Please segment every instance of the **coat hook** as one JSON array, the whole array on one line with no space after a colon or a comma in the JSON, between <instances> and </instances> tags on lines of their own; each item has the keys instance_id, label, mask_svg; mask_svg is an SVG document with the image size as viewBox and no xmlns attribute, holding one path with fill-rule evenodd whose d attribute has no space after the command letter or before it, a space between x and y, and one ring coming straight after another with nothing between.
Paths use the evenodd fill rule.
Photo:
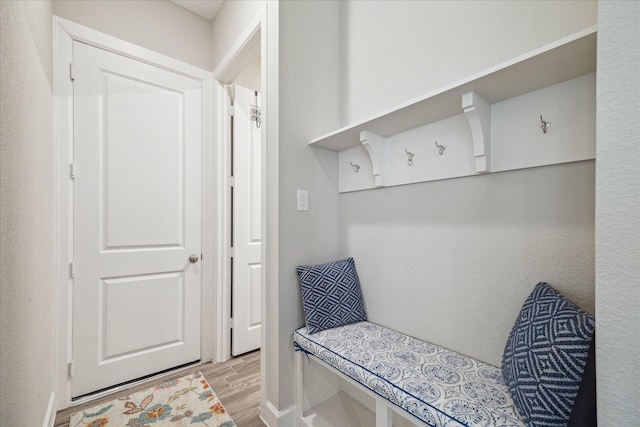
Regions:
<instances>
[{"instance_id":1,"label":"coat hook","mask_svg":"<svg viewBox=\"0 0 640 427\"><path fill-rule=\"evenodd\" d=\"M544 135L545 134L546 134L548 129L551 127L551 123L543 119L542 115L540 115L540 119L541 123L540 127Z\"/></svg>"},{"instance_id":2,"label":"coat hook","mask_svg":"<svg viewBox=\"0 0 640 427\"><path fill-rule=\"evenodd\" d=\"M405 152L407 155L407 162L409 166L412 166L414 155L414 153L410 152L405 148Z\"/></svg>"},{"instance_id":3,"label":"coat hook","mask_svg":"<svg viewBox=\"0 0 640 427\"><path fill-rule=\"evenodd\" d=\"M354 170L356 174L357 173L358 173L360 168L361 167L357 164L354 165L351 161L350 164Z\"/></svg>"},{"instance_id":4,"label":"coat hook","mask_svg":"<svg viewBox=\"0 0 640 427\"><path fill-rule=\"evenodd\" d=\"M436 140L435 143L435 144L438 150L439 155L443 155L444 151L445 151L446 147L443 145L438 144Z\"/></svg>"},{"instance_id":5,"label":"coat hook","mask_svg":"<svg viewBox=\"0 0 640 427\"><path fill-rule=\"evenodd\" d=\"M255 122L257 128L261 128L261 111L258 107L258 92L254 90L255 98L255 107L251 107L250 111L251 117L251 121Z\"/></svg>"}]
</instances>

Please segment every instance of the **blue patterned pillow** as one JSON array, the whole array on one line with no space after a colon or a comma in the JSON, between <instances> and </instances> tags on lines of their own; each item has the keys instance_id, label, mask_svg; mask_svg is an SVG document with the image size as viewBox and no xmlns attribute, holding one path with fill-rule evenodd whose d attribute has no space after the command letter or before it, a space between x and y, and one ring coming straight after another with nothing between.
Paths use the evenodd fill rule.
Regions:
<instances>
[{"instance_id":1,"label":"blue patterned pillow","mask_svg":"<svg viewBox=\"0 0 640 427\"><path fill-rule=\"evenodd\" d=\"M300 282L303 306L307 329L309 333L313 333L350 323L367 320L362 299L360 286L353 258L314 266L298 266L297 270Z\"/></svg>"},{"instance_id":2,"label":"blue patterned pillow","mask_svg":"<svg viewBox=\"0 0 640 427\"><path fill-rule=\"evenodd\" d=\"M559 293L546 283L538 283L531 294L525 301L506 343L502 363L503 376L519 411L528 426L566 426L581 382L595 326L595 319Z\"/></svg>"}]
</instances>

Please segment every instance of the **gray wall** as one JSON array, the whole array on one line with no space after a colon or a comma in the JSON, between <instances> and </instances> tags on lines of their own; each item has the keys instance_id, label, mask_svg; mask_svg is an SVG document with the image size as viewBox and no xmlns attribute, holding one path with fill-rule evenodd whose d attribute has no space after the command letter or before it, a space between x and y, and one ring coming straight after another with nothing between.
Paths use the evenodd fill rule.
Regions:
<instances>
[{"instance_id":1,"label":"gray wall","mask_svg":"<svg viewBox=\"0 0 640 427\"><path fill-rule=\"evenodd\" d=\"M54 151L52 105L52 42L51 1L0 1L0 231L0 426L43 426L53 391L54 341L54 249L55 239L54 216Z\"/></svg>"},{"instance_id":2,"label":"gray wall","mask_svg":"<svg viewBox=\"0 0 640 427\"><path fill-rule=\"evenodd\" d=\"M340 17L340 2L281 2L279 6L279 85L279 162L278 243L279 247L278 320L279 335L277 344L280 352L279 365L278 396L274 400L280 410L293 403L292 331L303 324L299 287L295 269L297 265L331 261L338 253L339 212L337 186L337 154L323 150L314 151L306 144L309 140L339 126L339 98L336 90L339 86L339 34L336 30ZM309 190L309 212L296 212L296 189Z\"/></svg>"},{"instance_id":3,"label":"gray wall","mask_svg":"<svg viewBox=\"0 0 640 427\"><path fill-rule=\"evenodd\" d=\"M66 0L54 0L53 5L53 14L93 29L207 70L213 70L214 63L211 33L211 22L191 12L168 1L147 0L125 1L95 0L88 1Z\"/></svg>"},{"instance_id":4,"label":"gray wall","mask_svg":"<svg viewBox=\"0 0 640 427\"><path fill-rule=\"evenodd\" d=\"M601 426L637 426L640 416L640 271L640 2L604 1L599 4L597 100L596 225L596 289L598 416Z\"/></svg>"},{"instance_id":5,"label":"gray wall","mask_svg":"<svg viewBox=\"0 0 640 427\"><path fill-rule=\"evenodd\" d=\"M355 257L369 318L373 321L499 366L506 339L522 303L538 281L547 281L590 312L594 312L594 161L582 162L345 194L340 197L342 255Z\"/></svg>"},{"instance_id":6,"label":"gray wall","mask_svg":"<svg viewBox=\"0 0 640 427\"><path fill-rule=\"evenodd\" d=\"M566 0L478 1L414 1L410 0L386 1L356 1L343 2L341 29L342 35L341 77L343 83L340 93L343 111L342 119L345 124L365 118L485 70L588 27L596 24L597 5L595 1Z\"/></svg>"}]
</instances>

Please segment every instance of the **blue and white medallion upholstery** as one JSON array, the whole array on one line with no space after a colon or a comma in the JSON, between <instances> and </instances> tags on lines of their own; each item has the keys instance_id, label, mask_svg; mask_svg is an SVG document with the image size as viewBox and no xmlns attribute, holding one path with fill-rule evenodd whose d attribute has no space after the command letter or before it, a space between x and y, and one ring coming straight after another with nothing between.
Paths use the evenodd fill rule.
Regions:
<instances>
[{"instance_id":1,"label":"blue and white medallion upholstery","mask_svg":"<svg viewBox=\"0 0 640 427\"><path fill-rule=\"evenodd\" d=\"M369 322L362 321L310 334L305 326L294 333L294 341L307 353L312 354L377 394L429 425L440 427L464 426L501 427L524 426L504 381L500 369L438 346L397 332Z\"/></svg>"}]
</instances>

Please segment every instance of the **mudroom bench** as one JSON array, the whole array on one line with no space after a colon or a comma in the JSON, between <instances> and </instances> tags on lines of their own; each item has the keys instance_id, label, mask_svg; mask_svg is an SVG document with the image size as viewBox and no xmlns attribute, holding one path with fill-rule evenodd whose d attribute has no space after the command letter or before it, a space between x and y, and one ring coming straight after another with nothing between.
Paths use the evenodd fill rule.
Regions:
<instances>
[{"instance_id":1,"label":"mudroom bench","mask_svg":"<svg viewBox=\"0 0 640 427\"><path fill-rule=\"evenodd\" d=\"M304 364L312 359L375 400L375 427L392 427L392 413L397 413L414 424L421 426L525 426L519 415L502 376L500 369L430 343L400 333L371 322L363 321L309 334L306 327L296 330L294 335L295 357L297 419L298 425L314 425L313 416L305 416L304 403Z\"/></svg>"},{"instance_id":2,"label":"mudroom bench","mask_svg":"<svg viewBox=\"0 0 640 427\"><path fill-rule=\"evenodd\" d=\"M296 424L300 426L365 427L402 427L409 425L444 427L462 426L491 427L543 426L548 427L596 426L594 333L596 320L545 282L538 283L524 302L505 345L500 369L431 343L398 332L368 321L353 257L325 264L297 267L306 325L294 331ZM306 401L312 403L307 412ZM318 370L315 365L327 368Z\"/></svg>"}]
</instances>

